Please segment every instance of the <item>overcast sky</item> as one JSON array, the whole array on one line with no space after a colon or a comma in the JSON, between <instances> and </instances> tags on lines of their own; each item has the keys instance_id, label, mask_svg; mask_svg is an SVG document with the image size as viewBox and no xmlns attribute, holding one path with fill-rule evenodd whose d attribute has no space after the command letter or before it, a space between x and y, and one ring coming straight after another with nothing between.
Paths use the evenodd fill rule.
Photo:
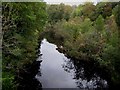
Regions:
<instances>
[{"instance_id":1,"label":"overcast sky","mask_svg":"<svg viewBox=\"0 0 120 90\"><path fill-rule=\"evenodd\" d=\"M95 5L98 1L101 1L99 0L43 0L49 4L56 4L63 3L71 5L78 5L84 2L94 2Z\"/></svg>"},{"instance_id":2,"label":"overcast sky","mask_svg":"<svg viewBox=\"0 0 120 90\"><path fill-rule=\"evenodd\" d=\"M72 5L78 5L84 2L94 2L95 5L96 3L101 1L104 2L116 2L120 1L120 0L43 0L49 4L57 4L62 3Z\"/></svg>"},{"instance_id":3,"label":"overcast sky","mask_svg":"<svg viewBox=\"0 0 120 90\"><path fill-rule=\"evenodd\" d=\"M42 0L48 3L49 4L58 4L63 3L72 5L76 4L77 5L84 2L94 2L96 5L96 3L101 1L104 2L116 2L120 1L120 0ZM0 1L5 2L37 2L41 0L0 0Z\"/></svg>"}]
</instances>

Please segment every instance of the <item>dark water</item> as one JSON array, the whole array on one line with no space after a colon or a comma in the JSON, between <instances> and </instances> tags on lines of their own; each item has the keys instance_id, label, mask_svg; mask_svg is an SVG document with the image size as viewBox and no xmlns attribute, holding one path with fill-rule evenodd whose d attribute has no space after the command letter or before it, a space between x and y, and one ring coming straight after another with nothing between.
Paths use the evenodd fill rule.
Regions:
<instances>
[{"instance_id":1,"label":"dark water","mask_svg":"<svg viewBox=\"0 0 120 90\"><path fill-rule=\"evenodd\" d=\"M41 86L42 87L40 82L35 78L35 76L38 72L38 70L40 66L40 61L35 61L32 63L25 64L23 68L18 68L20 69L16 71L19 71L17 72L16 73L14 81L15 81L14 84L15 82L17 86L15 86L17 87L12 90L41 90Z\"/></svg>"},{"instance_id":2,"label":"dark water","mask_svg":"<svg viewBox=\"0 0 120 90\"><path fill-rule=\"evenodd\" d=\"M42 88L76 88L91 89L96 88L94 89L100 88L104 88L104 89L108 88L108 84L103 74L102 76L102 73L104 73L99 70L96 71L96 65L93 63L85 63L81 61L82 62L72 62L75 60L68 59L64 54L59 52L56 50L57 46L51 43L50 43L45 39L44 38L41 44L41 48L40 49L42 56L38 58L38 61L42 60L39 72L38 73L36 76L36 79L40 81L42 85Z\"/></svg>"}]
</instances>

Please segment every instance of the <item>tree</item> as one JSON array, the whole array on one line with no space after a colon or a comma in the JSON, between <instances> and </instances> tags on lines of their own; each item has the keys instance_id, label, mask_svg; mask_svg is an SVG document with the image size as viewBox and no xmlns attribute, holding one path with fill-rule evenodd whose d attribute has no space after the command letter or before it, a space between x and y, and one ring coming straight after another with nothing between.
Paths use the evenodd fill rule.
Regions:
<instances>
[{"instance_id":1,"label":"tree","mask_svg":"<svg viewBox=\"0 0 120 90\"><path fill-rule=\"evenodd\" d=\"M80 4L78 7L74 8L74 10L72 14L72 17L81 16L83 15L82 11L83 7L84 6Z\"/></svg>"},{"instance_id":2,"label":"tree","mask_svg":"<svg viewBox=\"0 0 120 90\"><path fill-rule=\"evenodd\" d=\"M103 30L104 30L104 20L102 16L100 14L99 16L96 20L94 24L95 24L95 27L98 31L99 32Z\"/></svg>"},{"instance_id":3,"label":"tree","mask_svg":"<svg viewBox=\"0 0 120 90\"><path fill-rule=\"evenodd\" d=\"M49 21L47 22L53 23L53 24L57 22L62 20L63 19L64 19L68 21L72 12L72 7L68 5L65 5L61 3L60 5L48 5L47 10L47 12L49 16L48 17Z\"/></svg>"},{"instance_id":4,"label":"tree","mask_svg":"<svg viewBox=\"0 0 120 90\"><path fill-rule=\"evenodd\" d=\"M120 1L119 3L115 8L115 16L116 22L119 28L120 26Z\"/></svg>"},{"instance_id":5,"label":"tree","mask_svg":"<svg viewBox=\"0 0 120 90\"><path fill-rule=\"evenodd\" d=\"M83 16L90 18L90 14L94 12L95 10L95 5L94 7L93 3L87 2L87 4L86 2L84 6L83 4L83 9L82 10Z\"/></svg>"},{"instance_id":6,"label":"tree","mask_svg":"<svg viewBox=\"0 0 120 90\"><path fill-rule=\"evenodd\" d=\"M67 22L71 16L71 14L73 10L71 6L67 5L66 6L65 4L64 9L63 17Z\"/></svg>"}]
</instances>

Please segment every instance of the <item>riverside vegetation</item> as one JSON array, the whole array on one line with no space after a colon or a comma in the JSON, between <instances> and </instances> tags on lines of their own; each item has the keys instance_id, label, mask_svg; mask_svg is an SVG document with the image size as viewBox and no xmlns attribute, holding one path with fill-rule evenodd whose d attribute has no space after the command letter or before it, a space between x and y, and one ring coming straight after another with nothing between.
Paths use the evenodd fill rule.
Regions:
<instances>
[{"instance_id":1,"label":"riverside vegetation","mask_svg":"<svg viewBox=\"0 0 120 90\"><path fill-rule=\"evenodd\" d=\"M32 70L33 68L31 69L30 69L32 65L38 56L38 51L40 40L38 40L42 37L40 37L40 33L41 33L45 24L47 15L45 10L46 8L46 3L42 2L36 3L26 2L14 3L16 2L7 3L3 2L2 5L2 31L3 35L2 46L2 84L2 89L5 90L12 90L16 89L21 90L25 89L24 85L23 83L23 87L20 82L21 81L25 82L26 81L21 78L23 78L22 73L25 74L22 72L27 72L27 68L28 69ZM31 74L29 74L28 73L28 75L27 77L33 78ZM34 69L32 72L36 72L37 73ZM21 89L17 87L21 86ZM25 79L28 80L26 77ZM16 80L14 79L17 78ZM29 76L31 75L31 77ZM29 83L28 85L30 85Z\"/></svg>"},{"instance_id":2,"label":"riverside vegetation","mask_svg":"<svg viewBox=\"0 0 120 90\"><path fill-rule=\"evenodd\" d=\"M58 5L49 5L47 8L47 12L49 16L44 33L49 41L57 44L59 48L57 49L60 51L64 53L68 56L77 60L79 60L76 62L81 62L81 60L88 61L88 62L91 60L95 61L109 73L108 75L111 77L111 81L112 83L111 85L115 87L120 85L120 2L114 3L116 2L101 2L96 5L93 5L93 3L86 2L85 4L77 6L70 6L62 4Z\"/></svg>"},{"instance_id":3,"label":"riverside vegetation","mask_svg":"<svg viewBox=\"0 0 120 90\"><path fill-rule=\"evenodd\" d=\"M87 61L93 60L99 63L100 67L102 67L106 69L110 74L112 85L115 87L120 85L120 2L101 2L96 5L93 5L93 3L89 3L81 4L78 6L71 6L62 4L58 5L47 5L43 2L39 2L41 3L2 3L2 25L3 37L2 44L3 42L2 49L2 58L3 56L2 63L3 72L2 74L3 90L14 89L20 86L21 85L20 80L22 80L18 77L22 74L19 72L25 72L25 68L31 67L29 66L35 66L31 64L37 59L38 55L38 47L40 42L40 38L44 36L48 39L48 41L55 43L59 47L58 50L64 53L68 56L75 59L78 63L82 60ZM17 76L17 81L16 79Z\"/></svg>"}]
</instances>

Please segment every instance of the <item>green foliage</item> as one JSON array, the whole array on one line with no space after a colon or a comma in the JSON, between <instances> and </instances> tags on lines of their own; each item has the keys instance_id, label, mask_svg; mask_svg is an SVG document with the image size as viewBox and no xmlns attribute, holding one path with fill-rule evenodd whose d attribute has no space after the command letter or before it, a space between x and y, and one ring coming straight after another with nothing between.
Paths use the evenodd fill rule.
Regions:
<instances>
[{"instance_id":1,"label":"green foliage","mask_svg":"<svg viewBox=\"0 0 120 90\"><path fill-rule=\"evenodd\" d=\"M60 5L48 5L47 8L47 13L49 14L48 19L48 23L49 21L52 25L53 22L53 24L57 22L63 20L61 19L69 20L70 16L70 15L72 12L72 7L68 5L65 5L61 3Z\"/></svg>"},{"instance_id":2,"label":"green foliage","mask_svg":"<svg viewBox=\"0 0 120 90\"><path fill-rule=\"evenodd\" d=\"M14 78L13 75L10 74L12 73L4 72L2 74L3 78L2 76L2 90L13 90L14 89L14 85L13 82Z\"/></svg>"},{"instance_id":3,"label":"green foliage","mask_svg":"<svg viewBox=\"0 0 120 90\"><path fill-rule=\"evenodd\" d=\"M112 2L100 2L96 5L92 5L94 4L90 2L88 2L83 5L79 5L74 11L72 15L73 17L77 16L81 16L85 17L90 18L91 21L95 21L99 15L103 15L102 16L104 19L112 15L112 9L118 4L114 2L110 3Z\"/></svg>"},{"instance_id":4,"label":"green foliage","mask_svg":"<svg viewBox=\"0 0 120 90\"><path fill-rule=\"evenodd\" d=\"M89 17L90 19L91 15L91 12L92 14L95 10L95 6L92 4L94 3L88 2L83 5L79 5L74 11L72 16L75 17L76 16L80 16Z\"/></svg>"},{"instance_id":5,"label":"green foliage","mask_svg":"<svg viewBox=\"0 0 120 90\"><path fill-rule=\"evenodd\" d=\"M38 40L40 36L41 31L42 31L44 26L46 22L47 17L46 10L46 4L43 2L38 3L24 2L14 3L16 2L10 3L4 3L6 2L2 3L2 22L3 38L2 43L3 41L2 59L3 57L3 73L5 73L5 77L3 77L3 87L6 90L14 85L13 81L14 79L14 75L13 73L17 72L18 69L23 68L24 65L28 63L32 63L34 59L35 61L37 57L37 52L38 44L39 46ZM9 71L7 76L6 74L6 72ZM9 74L13 74L10 76L9 78Z\"/></svg>"},{"instance_id":6,"label":"green foliage","mask_svg":"<svg viewBox=\"0 0 120 90\"><path fill-rule=\"evenodd\" d=\"M103 30L104 30L104 20L101 15L96 19L95 23L95 27L99 32Z\"/></svg>"},{"instance_id":7,"label":"green foliage","mask_svg":"<svg viewBox=\"0 0 120 90\"><path fill-rule=\"evenodd\" d=\"M88 17L90 17L90 13L94 12L95 10L95 5L92 4L94 3L88 2L86 3L84 4L86 5L84 5L82 10L83 16Z\"/></svg>"},{"instance_id":8,"label":"green foliage","mask_svg":"<svg viewBox=\"0 0 120 90\"><path fill-rule=\"evenodd\" d=\"M82 16L82 11L83 7L84 6L80 5L73 11L72 16L74 17L78 16Z\"/></svg>"},{"instance_id":9,"label":"green foliage","mask_svg":"<svg viewBox=\"0 0 120 90\"><path fill-rule=\"evenodd\" d=\"M115 12L115 16L116 22L119 28L120 26L120 1L117 6L116 6L114 10Z\"/></svg>"},{"instance_id":10,"label":"green foliage","mask_svg":"<svg viewBox=\"0 0 120 90\"><path fill-rule=\"evenodd\" d=\"M120 15L119 14L120 10L119 3L101 2L96 5L96 6L91 3L87 3L84 5L80 5L76 8L72 9L74 10L69 19L70 20L62 20L65 18L59 19L60 21L56 23L50 27L48 28L46 28L46 32L50 32L54 33L52 35L48 34L49 37L50 35L49 39L51 38L57 41L56 45L62 45L63 47L61 50L69 56L77 59L78 60L92 60L90 59L97 61L101 66L102 67L107 67L108 70L110 70L111 76L111 78L114 84L120 85L120 54L120 37L119 39L120 34L119 29L120 29L119 24L120 18L119 20ZM53 17L53 23L55 18L56 19L57 18ZM62 37L63 39L58 38L58 37ZM58 42L61 43L63 44L58 44ZM52 14L47 13L50 15ZM53 13L52 10L51 13Z\"/></svg>"},{"instance_id":11,"label":"green foliage","mask_svg":"<svg viewBox=\"0 0 120 90\"><path fill-rule=\"evenodd\" d=\"M23 2L25 3L4 3L2 4L3 10L2 14L3 44L3 76L4 74L3 81L3 86L6 90L7 89L13 86L14 86L13 80L15 75L11 74L17 70L13 67L19 68L22 68L25 64L32 63L34 59L35 60L37 56L36 53L37 53L36 49L38 46L38 40L39 36L41 33L45 24L46 24L46 26L43 34L45 34L49 41L51 39L52 41L57 43L58 47L64 47L62 48L61 48L63 52L72 57L76 58L78 60L90 60L92 59L97 61L102 66L108 67L106 68L111 71L111 75L112 81L116 84L120 84L120 55L119 57L120 49L120 40L119 35L120 37L120 30L119 32L120 26L120 7L119 3L101 2L96 5L94 5L91 3L86 3L75 8L68 5L61 4L59 5L47 5L47 10L46 9L46 4L42 2L40 3L29 3ZM46 19L48 19L47 25L46 23ZM7 71L11 71L7 73L6 74Z\"/></svg>"}]
</instances>

